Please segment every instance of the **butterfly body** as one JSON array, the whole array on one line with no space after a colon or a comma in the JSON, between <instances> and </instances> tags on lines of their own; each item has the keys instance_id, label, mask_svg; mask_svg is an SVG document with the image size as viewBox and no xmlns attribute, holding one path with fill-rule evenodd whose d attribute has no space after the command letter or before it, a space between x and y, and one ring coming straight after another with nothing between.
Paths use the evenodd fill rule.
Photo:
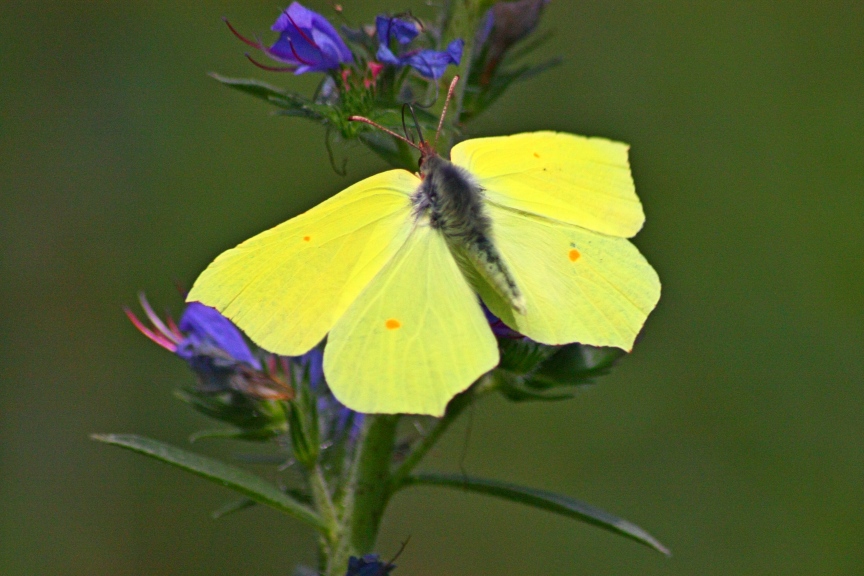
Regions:
<instances>
[{"instance_id":1,"label":"butterfly body","mask_svg":"<svg viewBox=\"0 0 864 576\"><path fill-rule=\"evenodd\" d=\"M628 239L640 229L645 218L631 177L626 144L556 132L536 132L462 141L451 150L450 161L423 149L420 175L392 169L356 183L312 209L250 239L218 256L196 281L187 298L218 309L261 347L279 355L298 356L325 340L324 375L336 398L350 409L368 413L414 413L441 416L450 399L499 363L498 346L480 302L509 327L541 344L558 345L574 342L629 350L661 292L657 274Z\"/></svg>"},{"instance_id":2,"label":"butterfly body","mask_svg":"<svg viewBox=\"0 0 864 576\"><path fill-rule=\"evenodd\" d=\"M421 165L422 182L412 198L417 217L428 214L430 225L444 236L452 250L476 269L515 310L524 314L524 301L515 280L503 260L494 243L492 222L484 207L483 190L469 172L434 153L424 152Z\"/></svg>"}]
</instances>

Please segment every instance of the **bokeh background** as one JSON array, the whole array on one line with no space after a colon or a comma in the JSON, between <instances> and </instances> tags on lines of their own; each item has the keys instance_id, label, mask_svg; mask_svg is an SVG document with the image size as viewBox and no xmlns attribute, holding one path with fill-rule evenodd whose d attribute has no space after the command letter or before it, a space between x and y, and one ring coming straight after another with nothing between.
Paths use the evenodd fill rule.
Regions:
<instances>
[{"instance_id":1,"label":"bokeh background","mask_svg":"<svg viewBox=\"0 0 864 576\"><path fill-rule=\"evenodd\" d=\"M693 574L864 574L864 4L858 1L646 2L552 0L544 22L558 33L547 54L563 54L564 65L512 91L472 129L477 136L546 128L601 135L631 142L634 176L649 219L636 241L662 276L665 292L635 351L613 374L571 401L552 405L514 405L495 398L475 406L471 436L462 421L428 463L453 472L462 458L469 472L567 493L637 522L673 549L671 560L602 530L512 504L452 491L420 489L397 496L385 520L379 550L388 557L409 534L412 538L395 574L416 576L526 574ZM254 70L219 18L225 14L244 30L266 32L278 12L272 2L56 1L6 0L0 4L0 339L0 573L7 575L288 575L295 563L314 559L314 540L305 526L260 507L214 522L207 513L233 497L230 492L153 461L87 440L90 432L137 432L185 446L187 434L209 423L172 397L172 390L192 378L183 364L137 334L120 311L143 288L158 308L181 309L173 281L187 284L219 251L316 203L384 165L359 147L349 150L349 177L339 177L328 167L321 129L299 120L271 117L266 105L217 85L205 72L257 77L308 92L315 80ZM430 12L421 1L355 2L343 2L351 19L371 19L378 10ZM242 444L201 444L197 450L229 456L244 451ZM309 0L308 5L330 14L325 2Z\"/></svg>"}]
</instances>

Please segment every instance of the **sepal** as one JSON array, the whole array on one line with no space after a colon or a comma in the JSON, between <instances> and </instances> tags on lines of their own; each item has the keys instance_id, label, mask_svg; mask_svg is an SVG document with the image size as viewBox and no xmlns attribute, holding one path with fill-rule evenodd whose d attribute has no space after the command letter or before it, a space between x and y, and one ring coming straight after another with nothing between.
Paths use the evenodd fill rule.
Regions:
<instances>
[{"instance_id":1,"label":"sepal","mask_svg":"<svg viewBox=\"0 0 864 576\"><path fill-rule=\"evenodd\" d=\"M501 337L499 341L501 361L494 373L498 390L511 401L553 401L571 398L578 387L591 383L595 378L607 373L618 359L625 354L621 349L589 346L576 343L562 346L550 346L538 343L526 338L514 339Z\"/></svg>"},{"instance_id":2,"label":"sepal","mask_svg":"<svg viewBox=\"0 0 864 576\"><path fill-rule=\"evenodd\" d=\"M218 435L246 440L261 441L270 439L288 431L285 406L284 402L275 400L260 400L230 390L216 393L206 392L191 388L175 390L175 395L198 411L212 418L234 425L237 431L228 430L220 431ZM197 439L216 435L215 431L205 431L192 436Z\"/></svg>"},{"instance_id":3,"label":"sepal","mask_svg":"<svg viewBox=\"0 0 864 576\"><path fill-rule=\"evenodd\" d=\"M308 469L313 468L318 460L320 449L320 430L317 405L317 399L310 389L308 383L308 369L302 381L297 387L297 397L288 404L288 418L290 438L294 457Z\"/></svg>"}]
</instances>

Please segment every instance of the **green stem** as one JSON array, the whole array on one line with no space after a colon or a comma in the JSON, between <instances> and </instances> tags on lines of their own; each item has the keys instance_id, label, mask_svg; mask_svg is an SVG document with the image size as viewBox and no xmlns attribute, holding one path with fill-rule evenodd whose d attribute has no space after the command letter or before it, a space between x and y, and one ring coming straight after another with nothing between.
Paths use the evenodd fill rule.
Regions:
<instances>
[{"instance_id":1,"label":"green stem","mask_svg":"<svg viewBox=\"0 0 864 576\"><path fill-rule=\"evenodd\" d=\"M309 481L311 491L316 508L319 512L326 527L326 531L324 535L327 540L331 540L335 539L339 531L339 523L335 507L331 497L330 492L320 465L316 464L310 472Z\"/></svg>"},{"instance_id":2,"label":"green stem","mask_svg":"<svg viewBox=\"0 0 864 576\"><path fill-rule=\"evenodd\" d=\"M363 429L357 441L354 460L349 472L343 499L337 506L341 511L338 535L332 542L326 545L322 542L322 553L324 557L323 576L344 576L350 556L360 556L373 551L383 513L391 496L390 467L399 415L367 415Z\"/></svg>"},{"instance_id":3,"label":"green stem","mask_svg":"<svg viewBox=\"0 0 864 576\"><path fill-rule=\"evenodd\" d=\"M354 494L353 515L350 527L352 547L361 555L372 551L377 535L382 515L391 495L390 486L390 467L395 441L398 416L392 415L369 415L366 438L358 457L357 481Z\"/></svg>"}]
</instances>

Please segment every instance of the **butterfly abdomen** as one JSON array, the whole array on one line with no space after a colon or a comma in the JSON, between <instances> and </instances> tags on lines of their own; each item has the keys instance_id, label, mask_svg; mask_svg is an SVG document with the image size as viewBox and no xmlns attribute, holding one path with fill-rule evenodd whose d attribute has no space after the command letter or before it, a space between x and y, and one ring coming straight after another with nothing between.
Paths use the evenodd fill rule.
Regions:
<instances>
[{"instance_id":1,"label":"butterfly abdomen","mask_svg":"<svg viewBox=\"0 0 864 576\"><path fill-rule=\"evenodd\" d=\"M488 282L520 313L524 313L524 299L515 281L494 244L492 237L492 223L484 209L481 188L467 172L438 156L430 156L425 159L422 170L425 178L414 199L418 213L428 212L431 225L442 233L450 244L459 248Z\"/></svg>"}]
</instances>

